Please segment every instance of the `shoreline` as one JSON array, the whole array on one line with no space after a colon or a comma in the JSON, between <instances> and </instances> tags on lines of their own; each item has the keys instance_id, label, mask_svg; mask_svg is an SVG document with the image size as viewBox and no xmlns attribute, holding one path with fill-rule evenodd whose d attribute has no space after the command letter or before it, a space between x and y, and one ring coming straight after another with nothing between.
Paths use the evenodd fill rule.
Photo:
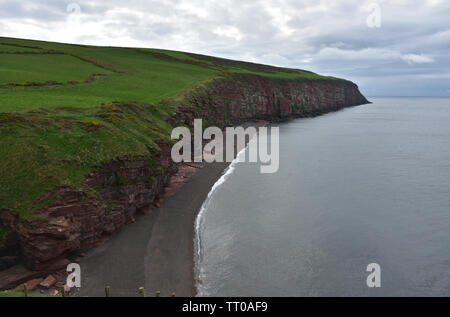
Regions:
<instances>
[{"instance_id":1,"label":"shoreline","mask_svg":"<svg viewBox=\"0 0 450 317\"><path fill-rule=\"evenodd\" d=\"M196 173L191 176L182 187L169 197L165 198L159 208L154 208L150 214L136 216L136 222L124 227L116 234L108 238L99 246L87 252L80 262L82 273L81 289L74 294L77 296L104 296L104 290L106 286L110 287L111 296L138 296L138 288L144 285L147 296L153 296L158 290L164 298L174 293L179 297L192 297L196 295L195 268L195 257L194 250L196 233L195 228L196 219L210 191L231 163L202 163L203 167L197 169Z\"/></svg>"},{"instance_id":2,"label":"shoreline","mask_svg":"<svg viewBox=\"0 0 450 317\"><path fill-rule=\"evenodd\" d=\"M158 290L162 296L171 296L174 292L176 296L187 297L193 297L197 295L195 262L197 257L195 253L198 222L198 218L210 193L215 189L215 184L221 179L232 162L220 162L204 163L184 163L180 166L197 167L195 173L187 173L187 181L179 181L181 175L175 175L176 181L165 188L165 195L163 201L145 215L137 215L135 223L126 226L113 236L109 237L98 247L87 252L85 257L80 262L82 273L82 288L74 295L79 296L104 296L104 288L109 285L111 296L138 296L137 288L144 286L147 296L154 296ZM245 128L252 126L256 128L267 126L269 122L261 120L240 125ZM237 149L235 144L235 160L242 149ZM108 268L102 267L104 263L108 263ZM132 246L131 250L126 246Z\"/></svg>"},{"instance_id":3,"label":"shoreline","mask_svg":"<svg viewBox=\"0 0 450 317\"><path fill-rule=\"evenodd\" d=\"M196 222L203 205L215 184L222 176L231 163L203 163L204 167L198 170L174 196L169 198L161 207L162 213L159 218L153 235L149 242L147 249L145 287L149 292L150 296L157 291L161 291L161 296L169 296L173 293L182 297L193 297L197 295L196 285L195 264Z\"/></svg>"}]
</instances>

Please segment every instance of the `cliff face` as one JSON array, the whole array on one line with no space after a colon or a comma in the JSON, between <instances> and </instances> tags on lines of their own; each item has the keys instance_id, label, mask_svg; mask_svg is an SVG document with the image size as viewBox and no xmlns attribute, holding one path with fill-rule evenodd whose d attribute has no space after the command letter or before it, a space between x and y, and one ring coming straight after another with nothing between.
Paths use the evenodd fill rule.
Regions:
<instances>
[{"instance_id":1,"label":"cliff face","mask_svg":"<svg viewBox=\"0 0 450 317\"><path fill-rule=\"evenodd\" d=\"M218 82L214 88L214 92L222 101L217 102L219 109L224 109L229 116L234 120L243 120L257 118L273 120L275 118L285 118L307 116L312 116L340 109L345 107L363 104L369 102L361 94L356 85L350 82L338 80L322 81L324 80L306 81L272 80L268 78L258 77L242 76L240 80L223 82Z\"/></svg>"},{"instance_id":2,"label":"cliff face","mask_svg":"<svg viewBox=\"0 0 450 317\"><path fill-rule=\"evenodd\" d=\"M178 116L188 116L182 121L189 126L192 116L209 120L218 125L234 124L245 121L257 119L272 121L278 121L298 117L310 117L352 106L369 103L354 83L342 80L296 80L276 79L247 75L234 76L232 80L224 80L213 82L208 88L200 88L190 94L187 98L190 107L182 108ZM179 122L180 117L172 123Z\"/></svg>"},{"instance_id":3,"label":"cliff face","mask_svg":"<svg viewBox=\"0 0 450 317\"><path fill-rule=\"evenodd\" d=\"M23 222L13 215L4 212L0 213L0 224L11 229L0 250L0 263L5 256L20 255L28 266L37 270L43 269L56 260L79 251L91 248L99 244L105 236L111 235L126 224L134 221L135 212L149 210L157 199L178 167L170 160L170 145L165 145L157 160L127 161L118 161L110 162L86 178L86 183L99 194L94 198L81 191L62 187L40 199L52 201L50 206L39 212L40 219L32 222ZM177 114L166 120L174 126L185 124L191 126L194 118L202 118L220 127L254 119L277 121L293 117L313 116L351 106L368 103L355 84L340 80L283 80L247 75L240 75L229 79L217 80L186 95L178 109Z\"/></svg>"},{"instance_id":4,"label":"cliff face","mask_svg":"<svg viewBox=\"0 0 450 317\"><path fill-rule=\"evenodd\" d=\"M126 224L134 221L134 217L137 212L145 212L163 190L169 179L177 168L170 160L170 147L165 147L162 152L159 160L127 161L115 161L105 165L102 169L86 177L86 183L96 189L99 197L93 198L82 191L69 188L60 188L56 191L46 195L40 200L52 200L51 206L39 212L39 219L32 222L20 221L17 216L6 213L0 213L0 219L3 224L13 229L9 235L9 247L0 252L0 259L6 255L17 255L17 251L23 258L26 265L35 270L44 270L56 260L79 251L89 249L97 245L106 237L114 233ZM12 244L19 245L21 249L11 248Z\"/></svg>"}]
</instances>

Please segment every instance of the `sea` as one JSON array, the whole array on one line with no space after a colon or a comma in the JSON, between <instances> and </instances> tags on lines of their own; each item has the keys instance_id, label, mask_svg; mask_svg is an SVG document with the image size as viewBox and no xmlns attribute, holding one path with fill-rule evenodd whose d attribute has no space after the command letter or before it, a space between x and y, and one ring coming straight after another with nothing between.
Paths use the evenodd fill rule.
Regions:
<instances>
[{"instance_id":1,"label":"sea","mask_svg":"<svg viewBox=\"0 0 450 317\"><path fill-rule=\"evenodd\" d=\"M338 296L450 296L450 98L369 97L371 104L348 108L314 118L295 119L279 125L279 137L280 163L278 172L271 174L260 174L260 163L233 162L210 192L199 213L196 224L195 263L198 296Z\"/></svg>"}]
</instances>

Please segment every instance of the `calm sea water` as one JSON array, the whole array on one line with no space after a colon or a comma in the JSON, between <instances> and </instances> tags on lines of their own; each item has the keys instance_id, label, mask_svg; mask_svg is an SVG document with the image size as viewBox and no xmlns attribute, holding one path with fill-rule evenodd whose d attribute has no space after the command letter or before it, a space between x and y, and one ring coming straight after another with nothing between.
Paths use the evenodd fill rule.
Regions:
<instances>
[{"instance_id":1,"label":"calm sea water","mask_svg":"<svg viewBox=\"0 0 450 317\"><path fill-rule=\"evenodd\" d=\"M299 119L280 125L280 171L275 174L259 174L259 164L237 163L216 186L205 203L198 222L198 238L197 274L201 281L197 285L200 296L450 296L450 99L426 98L372 98L373 104L356 107L310 119ZM381 288L371 289L366 286L367 265L374 262L381 266Z\"/></svg>"}]
</instances>

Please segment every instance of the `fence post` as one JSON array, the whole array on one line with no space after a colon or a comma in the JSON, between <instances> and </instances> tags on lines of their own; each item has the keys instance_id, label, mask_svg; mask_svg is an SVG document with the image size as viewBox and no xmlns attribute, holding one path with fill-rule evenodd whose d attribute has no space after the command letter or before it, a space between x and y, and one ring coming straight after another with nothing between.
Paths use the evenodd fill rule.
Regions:
<instances>
[{"instance_id":1,"label":"fence post","mask_svg":"<svg viewBox=\"0 0 450 317\"><path fill-rule=\"evenodd\" d=\"M66 297L66 294L64 286L61 288L61 295L62 297Z\"/></svg>"},{"instance_id":2,"label":"fence post","mask_svg":"<svg viewBox=\"0 0 450 317\"><path fill-rule=\"evenodd\" d=\"M160 297L161 296L161 292L159 291L156 292L156 297Z\"/></svg>"},{"instance_id":3,"label":"fence post","mask_svg":"<svg viewBox=\"0 0 450 317\"><path fill-rule=\"evenodd\" d=\"M27 286L28 285L24 284L24 296L27 297L28 297L28 291Z\"/></svg>"},{"instance_id":4,"label":"fence post","mask_svg":"<svg viewBox=\"0 0 450 317\"><path fill-rule=\"evenodd\" d=\"M111 287L107 286L105 288L105 297L110 297L110 288Z\"/></svg>"},{"instance_id":5,"label":"fence post","mask_svg":"<svg viewBox=\"0 0 450 317\"><path fill-rule=\"evenodd\" d=\"M141 287L137 290L139 291L139 295L142 297L145 297L145 291L144 287Z\"/></svg>"},{"instance_id":6,"label":"fence post","mask_svg":"<svg viewBox=\"0 0 450 317\"><path fill-rule=\"evenodd\" d=\"M176 294L173 292L171 295L171 297L176 297Z\"/></svg>"}]
</instances>

